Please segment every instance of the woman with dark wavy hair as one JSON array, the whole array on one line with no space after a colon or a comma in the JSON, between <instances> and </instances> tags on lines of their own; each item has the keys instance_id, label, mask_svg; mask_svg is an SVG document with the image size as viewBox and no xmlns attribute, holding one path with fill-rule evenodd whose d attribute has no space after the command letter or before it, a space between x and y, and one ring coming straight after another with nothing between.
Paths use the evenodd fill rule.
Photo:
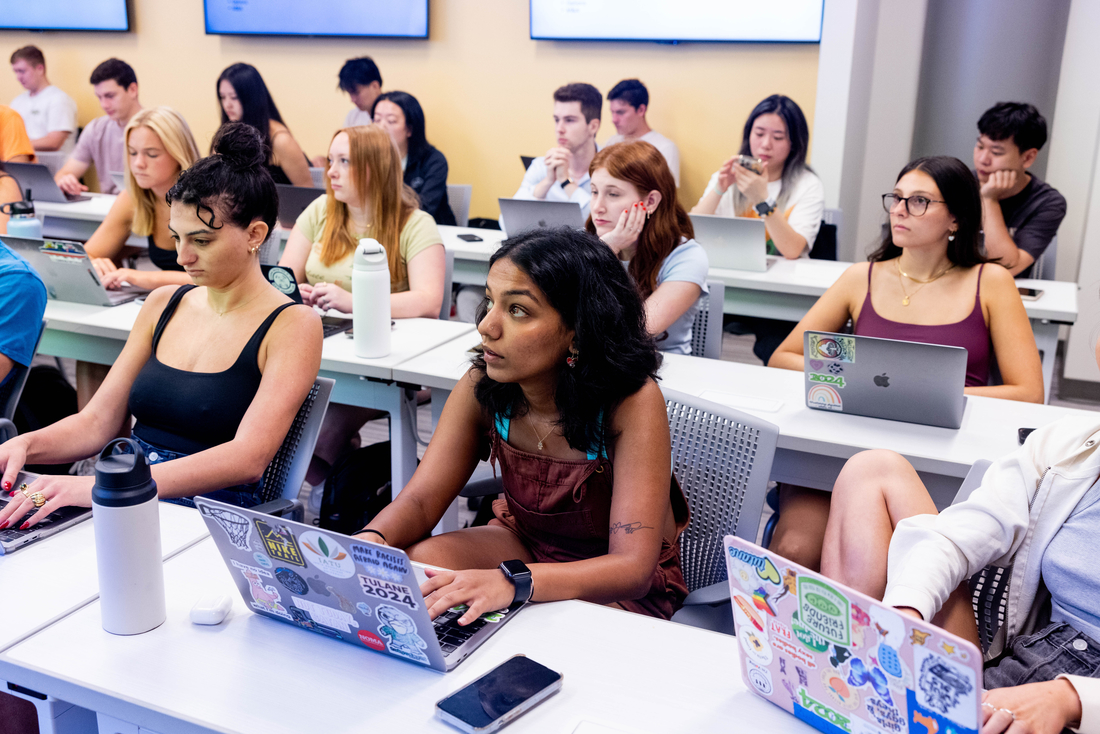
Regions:
<instances>
[{"instance_id":1,"label":"woman with dark wavy hair","mask_svg":"<svg viewBox=\"0 0 1100 734\"><path fill-rule=\"evenodd\" d=\"M433 572L421 587L432 618L460 603L470 606L459 622L467 625L484 612L504 608L516 601L546 601L578 598L668 619L688 593L681 573L678 539L689 518L686 502L670 471L670 439L663 397L654 379L661 359L645 327L645 310L636 289L608 247L590 234L568 230L531 232L506 241L492 258L478 325L483 349L451 394L421 465L399 497L359 534L363 539L407 549L412 559L454 570ZM494 503L491 523L433 537L427 536L466 483L480 457L499 462L505 497Z\"/></svg>"}]
</instances>

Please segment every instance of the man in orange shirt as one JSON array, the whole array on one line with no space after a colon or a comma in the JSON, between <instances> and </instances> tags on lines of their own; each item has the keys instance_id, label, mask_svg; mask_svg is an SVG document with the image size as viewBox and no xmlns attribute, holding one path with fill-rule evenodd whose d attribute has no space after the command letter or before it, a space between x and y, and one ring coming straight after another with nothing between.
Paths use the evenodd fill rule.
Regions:
<instances>
[{"instance_id":1,"label":"man in orange shirt","mask_svg":"<svg viewBox=\"0 0 1100 734\"><path fill-rule=\"evenodd\" d=\"M35 155L22 118L15 110L5 105L0 105L0 162L35 162Z\"/></svg>"}]
</instances>

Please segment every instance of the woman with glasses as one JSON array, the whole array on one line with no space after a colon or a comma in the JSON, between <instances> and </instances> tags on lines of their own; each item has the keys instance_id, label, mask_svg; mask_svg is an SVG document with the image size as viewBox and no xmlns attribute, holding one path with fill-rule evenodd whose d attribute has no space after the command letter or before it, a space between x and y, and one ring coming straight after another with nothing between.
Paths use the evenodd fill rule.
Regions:
<instances>
[{"instance_id":1,"label":"woman with glasses","mask_svg":"<svg viewBox=\"0 0 1100 734\"><path fill-rule=\"evenodd\" d=\"M975 177L962 162L953 157L937 156L915 160L902 169L893 191L883 196L883 206L889 214L889 228L877 250L870 255L869 262L853 264L817 302L775 352L768 366L800 371L804 369L803 334L806 330L838 332L851 320L856 335L965 347L968 351L965 394L1041 403L1044 397L1040 360L1028 318L1011 274L1002 267L987 267L980 248L981 202ZM830 498L829 493L783 485L780 490L780 515L772 545L774 551L811 568L818 568ZM990 385L990 367L995 357L1002 384Z\"/></svg>"}]
</instances>

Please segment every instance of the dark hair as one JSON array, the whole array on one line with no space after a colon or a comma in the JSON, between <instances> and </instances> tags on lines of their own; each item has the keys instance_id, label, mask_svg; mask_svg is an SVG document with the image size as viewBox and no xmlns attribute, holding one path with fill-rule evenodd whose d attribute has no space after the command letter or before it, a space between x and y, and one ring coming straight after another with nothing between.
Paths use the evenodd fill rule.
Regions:
<instances>
[{"instance_id":1,"label":"dark hair","mask_svg":"<svg viewBox=\"0 0 1100 734\"><path fill-rule=\"evenodd\" d=\"M381 88L382 80L379 68L370 57L357 57L359 58L348 59L341 68L338 75L340 89L350 94L355 92L358 85L367 86L376 80Z\"/></svg>"},{"instance_id":2,"label":"dark hair","mask_svg":"<svg viewBox=\"0 0 1100 734\"><path fill-rule=\"evenodd\" d=\"M93 71L90 78L90 82L93 86L109 80L115 80L118 85L125 89L137 82L136 74L131 66L122 60L115 58L110 58L97 66Z\"/></svg>"},{"instance_id":3,"label":"dark hair","mask_svg":"<svg viewBox=\"0 0 1100 734\"><path fill-rule=\"evenodd\" d=\"M554 401L561 415L558 425L571 448L585 452L608 444L606 428L616 407L656 375L662 359L646 329L644 304L629 276L609 247L589 233L568 228L528 232L506 240L490 259L490 269L498 261L506 258L524 272L547 297L551 306L559 313L566 328L575 331L575 346L579 353L576 367L568 367L563 357L560 364ZM529 410L519 384L495 382L487 374L483 355L473 358L474 369L482 374L475 388L476 397L489 416L523 417ZM478 323L487 315L484 300L477 314Z\"/></svg>"},{"instance_id":4,"label":"dark hair","mask_svg":"<svg viewBox=\"0 0 1100 734\"><path fill-rule=\"evenodd\" d=\"M958 159L950 156L921 157L906 165L898 175L897 182L910 171L921 171L927 174L934 180L949 211L955 218L958 226L953 241L948 242L947 257L955 265L967 268L989 261L982 253L980 234L982 222L982 210L979 189L976 178L965 164ZM881 244L867 259L872 262L886 261L900 256L902 249L893 243L891 227L887 227Z\"/></svg>"},{"instance_id":5,"label":"dark hair","mask_svg":"<svg viewBox=\"0 0 1100 734\"><path fill-rule=\"evenodd\" d=\"M1021 153L1031 149L1041 149L1047 140L1047 123L1036 107L1030 104L1015 102L1000 102L986 111L978 121L979 133L994 141L1012 140Z\"/></svg>"},{"instance_id":6,"label":"dark hair","mask_svg":"<svg viewBox=\"0 0 1100 734\"><path fill-rule=\"evenodd\" d=\"M779 115L785 123L790 144L790 151L784 165L782 177L786 185L789 172L793 174L806 167L805 161L809 143L809 130L804 114L797 103L783 95L775 94L764 99L751 111L743 130L743 137L740 155L751 155L750 135L756 119L763 114L773 113Z\"/></svg>"},{"instance_id":7,"label":"dark hair","mask_svg":"<svg viewBox=\"0 0 1100 734\"><path fill-rule=\"evenodd\" d=\"M636 109L643 105L648 105L649 101L648 91L644 84L637 79L628 79L619 82L611 89L607 96L608 102L620 99Z\"/></svg>"},{"instance_id":8,"label":"dark hair","mask_svg":"<svg viewBox=\"0 0 1100 734\"><path fill-rule=\"evenodd\" d=\"M255 128L239 121L224 124L216 133L212 146L214 153L197 161L190 167L182 171L177 181L165 197L169 205L176 201L195 206L200 220L213 229L220 229L226 221L242 229L246 228L256 219L261 219L268 227L269 235L274 228L278 211L278 193L274 182L265 165L270 153L268 146Z\"/></svg>"},{"instance_id":9,"label":"dark hair","mask_svg":"<svg viewBox=\"0 0 1100 734\"><path fill-rule=\"evenodd\" d=\"M260 133L266 146L271 148L270 124L272 120L284 124L281 116L258 70L249 64L237 63L228 67L219 75L216 86L216 94L219 100L219 108L221 116L221 127L226 126L230 122L220 102L220 83L227 80L233 88L242 107L242 122L251 125ZM210 151L216 149L213 142Z\"/></svg>"},{"instance_id":10,"label":"dark hair","mask_svg":"<svg viewBox=\"0 0 1100 734\"><path fill-rule=\"evenodd\" d=\"M405 118L405 125L410 134L408 141L408 154L407 170L411 170L430 154L431 147L426 138L426 123L424 113L417 99L412 95L402 91L393 91L380 94L377 98L371 111L372 117L378 103L384 100L392 103L401 108Z\"/></svg>"},{"instance_id":11,"label":"dark hair","mask_svg":"<svg viewBox=\"0 0 1100 734\"><path fill-rule=\"evenodd\" d=\"M28 45L17 49L12 53L10 60L10 64L14 65L20 59L25 60L33 66L45 66L45 59L43 53L37 46L32 45Z\"/></svg>"},{"instance_id":12,"label":"dark hair","mask_svg":"<svg viewBox=\"0 0 1100 734\"><path fill-rule=\"evenodd\" d=\"M587 83L570 83L559 88L554 92L553 99L557 102L579 102L586 122L601 118L603 101L602 96L597 88Z\"/></svg>"}]
</instances>

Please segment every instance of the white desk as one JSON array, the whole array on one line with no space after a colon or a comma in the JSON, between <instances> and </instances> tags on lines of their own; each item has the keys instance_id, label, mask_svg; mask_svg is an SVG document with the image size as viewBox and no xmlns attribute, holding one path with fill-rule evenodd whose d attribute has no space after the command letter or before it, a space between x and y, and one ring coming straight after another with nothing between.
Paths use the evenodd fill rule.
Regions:
<instances>
[{"instance_id":1,"label":"white desk","mask_svg":"<svg viewBox=\"0 0 1100 734\"><path fill-rule=\"evenodd\" d=\"M165 563L168 621L156 630L129 638L110 635L100 628L98 603L91 604L0 655L0 675L58 697L132 726L116 726L109 731L196 732L454 732L434 717L434 703L519 652L564 674L563 690L522 717L509 731L569 734L580 721L592 721L625 732L728 732L735 722L751 720L762 730L809 734L814 730L746 690L740 678L737 639L578 601L537 605L527 608L452 673L446 675L258 617L246 609L212 541L208 539ZM227 620L217 627L198 627L188 622L189 609L201 595L213 590L231 593L235 604Z\"/></svg>"},{"instance_id":2,"label":"white desk","mask_svg":"<svg viewBox=\"0 0 1100 734\"><path fill-rule=\"evenodd\" d=\"M504 233L499 230L490 230L441 225L439 229L446 249L455 253L453 283L484 286L488 271L488 263L491 256L499 247L504 238ZM483 239L479 242L469 242L459 239L460 234L474 235Z\"/></svg>"},{"instance_id":3,"label":"white desk","mask_svg":"<svg viewBox=\"0 0 1100 734\"><path fill-rule=\"evenodd\" d=\"M58 203L38 201L34 202L37 217L43 220L43 236L47 237L85 242L90 238L106 216L118 196L113 195L87 192L88 200L71 203ZM147 247L147 239L131 233L126 244L143 248Z\"/></svg>"}]
</instances>

